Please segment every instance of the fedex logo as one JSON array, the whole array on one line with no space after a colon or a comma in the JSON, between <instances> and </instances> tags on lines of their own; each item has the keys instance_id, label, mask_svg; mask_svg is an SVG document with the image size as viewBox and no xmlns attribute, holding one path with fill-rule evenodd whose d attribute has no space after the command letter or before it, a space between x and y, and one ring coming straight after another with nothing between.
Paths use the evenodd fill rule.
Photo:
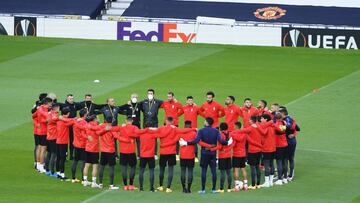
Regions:
<instances>
[{"instance_id":1,"label":"fedex logo","mask_svg":"<svg viewBox=\"0 0 360 203\"><path fill-rule=\"evenodd\" d=\"M127 40L134 41L139 40L144 41L148 41L171 42L176 42L176 41L184 43L191 43L195 37L196 35L195 33L191 33L187 34L182 32L178 32L177 29L177 24L169 23L159 23L157 27L157 30L146 32L141 30L137 30L131 29L132 27L132 22L118 22L117 27L117 40ZM153 39L156 38L156 40Z\"/></svg>"}]
</instances>

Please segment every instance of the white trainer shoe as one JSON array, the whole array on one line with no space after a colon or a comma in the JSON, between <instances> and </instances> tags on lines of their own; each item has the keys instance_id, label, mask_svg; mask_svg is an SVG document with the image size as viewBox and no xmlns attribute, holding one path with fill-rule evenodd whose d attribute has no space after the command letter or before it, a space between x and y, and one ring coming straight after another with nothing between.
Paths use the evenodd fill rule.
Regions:
<instances>
[{"instance_id":1,"label":"white trainer shoe","mask_svg":"<svg viewBox=\"0 0 360 203\"><path fill-rule=\"evenodd\" d=\"M287 184L288 182L286 178L285 178L282 180L283 184Z\"/></svg>"},{"instance_id":2,"label":"white trainer shoe","mask_svg":"<svg viewBox=\"0 0 360 203\"><path fill-rule=\"evenodd\" d=\"M91 183L91 188L100 188L100 186L96 183L92 182L94 183Z\"/></svg>"},{"instance_id":3,"label":"white trainer shoe","mask_svg":"<svg viewBox=\"0 0 360 203\"><path fill-rule=\"evenodd\" d=\"M269 182L265 182L265 183L261 185L261 187L265 187L266 188L270 187L270 183Z\"/></svg>"},{"instance_id":4,"label":"white trainer shoe","mask_svg":"<svg viewBox=\"0 0 360 203\"><path fill-rule=\"evenodd\" d=\"M272 187L274 183L274 179L273 175L270 175L269 180L270 187Z\"/></svg>"},{"instance_id":5,"label":"white trainer shoe","mask_svg":"<svg viewBox=\"0 0 360 203\"><path fill-rule=\"evenodd\" d=\"M283 181L282 180L278 180L273 184L278 185L283 185Z\"/></svg>"},{"instance_id":6,"label":"white trainer shoe","mask_svg":"<svg viewBox=\"0 0 360 203\"><path fill-rule=\"evenodd\" d=\"M112 185L110 185L109 188L111 190L118 190L119 188L119 187Z\"/></svg>"},{"instance_id":7,"label":"white trainer shoe","mask_svg":"<svg viewBox=\"0 0 360 203\"><path fill-rule=\"evenodd\" d=\"M83 186L86 186L84 187L89 186L91 185L91 182L90 182L86 180L84 182L83 180L83 184L82 182Z\"/></svg>"},{"instance_id":8,"label":"white trainer shoe","mask_svg":"<svg viewBox=\"0 0 360 203\"><path fill-rule=\"evenodd\" d=\"M39 164L38 169L39 172L42 173L46 173L46 169L45 171L44 166L45 165Z\"/></svg>"}]
</instances>

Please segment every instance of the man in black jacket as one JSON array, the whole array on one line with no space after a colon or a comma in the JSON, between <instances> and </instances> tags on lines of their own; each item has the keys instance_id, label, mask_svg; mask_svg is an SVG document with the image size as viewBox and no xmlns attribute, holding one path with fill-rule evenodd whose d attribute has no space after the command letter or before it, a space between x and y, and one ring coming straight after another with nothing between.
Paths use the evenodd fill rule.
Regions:
<instances>
[{"instance_id":1,"label":"man in black jacket","mask_svg":"<svg viewBox=\"0 0 360 203\"><path fill-rule=\"evenodd\" d=\"M131 93L130 101L126 104L123 105L119 107L120 109L120 114L126 115L127 118L130 117L134 120L133 121L132 125L134 125L138 127L140 130L140 108L138 100L138 94L134 93L132 95ZM136 138L137 150L137 154L139 160L140 157L140 139L138 138Z\"/></svg>"},{"instance_id":2,"label":"man in black jacket","mask_svg":"<svg viewBox=\"0 0 360 203\"><path fill-rule=\"evenodd\" d=\"M111 121L112 126L117 126L118 124L118 114L120 114L123 110L124 112L125 107L121 106L121 108L118 106L116 106L115 99L113 98L108 98L106 101L107 104L103 105L103 107L100 112L103 114L105 120L107 118L112 118L112 123Z\"/></svg>"},{"instance_id":3,"label":"man in black jacket","mask_svg":"<svg viewBox=\"0 0 360 203\"><path fill-rule=\"evenodd\" d=\"M116 106L115 99L113 98L109 98L106 100L107 104L103 105L103 109L102 107L101 112L103 115L105 120L106 119L111 118L112 122L111 121L112 126L117 126L118 124L118 114L119 114L125 110L127 108L123 105L124 106ZM116 138L115 140L115 151L116 157L118 157L117 142Z\"/></svg>"},{"instance_id":4,"label":"man in black jacket","mask_svg":"<svg viewBox=\"0 0 360 203\"><path fill-rule=\"evenodd\" d=\"M155 99L155 91L152 89L148 89L147 94L147 96L148 98L140 102L139 107L140 105L140 110L142 111L143 115L143 128L152 127L158 127L158 112L161 105L163 101L161 100ZM155 152L155 159L157 159L157 143L156 141Z\"/></svg>"},{"instance_id":5,"label":"man in black jacket","mask_svg":"<svg viewBox=\"0 0 360 203\"><path fill-rule=\"evenodd\" d=\"M147 90L148 98L140 102L140 109L143 113L143 126L144 128L149 127L158 127L158 112L161 105L163 101L161 100L155 99L155 91L152 89Z\"/></svg>"},{"instance_id":6,"label":"man in black jacket","mask_svg":"<svg viewBox=\"0 0 360 203\"><path fill-rule=\"evenodd\" d=\"M81 107L80 103L74 101L74 97L73 94L68 94L64 103L60 103L60 109L62 109L68 107L70 110L69 118L75 118L77 115L77 111L81 109Z\"/></svg>"},{"instance_id":7,"label":"man in black jacket","mask_svg":"<svg viewBox=\"0 0 360 203\"><path fill-rule=\"evenodd\" d=\"M140 128L140 107L138 101L138 96L136 93L132 93L134 94L131 94L130 100L128 103L121 106L119 106L120 112L120 114L125 115L127 116L125 117L131 117L133 120L133 125L138 126L136 127Z\"/></svg>"},{"instance_id":8,"label":"man in black jacket","mask_svg":"<svg viewBox=\"0 0 360 203\"><path fill-rule=\"evenodd\" d=\"M79 103L79 104L81 108L86 110L88 116L95 114L100 114L102 113L101 110L105 105L103 104L101 105L93 103L92 96L91 94L86 94L84 99L85 100Z\"/></svg>"}]
</instances>

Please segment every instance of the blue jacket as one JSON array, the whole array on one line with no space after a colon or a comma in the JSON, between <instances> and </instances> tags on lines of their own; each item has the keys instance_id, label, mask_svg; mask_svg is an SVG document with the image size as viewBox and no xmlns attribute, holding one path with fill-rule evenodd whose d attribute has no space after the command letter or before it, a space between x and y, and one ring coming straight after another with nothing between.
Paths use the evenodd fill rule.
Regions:
<instances>
[{"instance_id":1,"label":"blue jacket","mask_svg":"<svg viewBox=\"0 0 360 203\"><path fill-rule=\"evenodd\" d=\"M282 120L286 121L286 131L285 131L288 144L291 145L296 144L296 140L295 136L294 138L290 138L287 136L294 133L294 132L291 128L293 124L293 119L289 116L287 116Z\"/></svg>"},{"instance_id":2,"label":"blue jacket","mask_svg":"<svg viewBox=\"0 0 360 203\"><path fill-rule=\"evenodd\" d=\"M209 126L199 130L195 139L188 142L188 145L193 145L199 142L200 140L208 144L215 145L219 142L223 145L227 145L228 143L227 141L221 138L220 132L216 129ZM212 151L206 150L202 148L201 153L204 154L209 154L213 155L216 154L216 151Z\"/></svg>"}]
</instances>

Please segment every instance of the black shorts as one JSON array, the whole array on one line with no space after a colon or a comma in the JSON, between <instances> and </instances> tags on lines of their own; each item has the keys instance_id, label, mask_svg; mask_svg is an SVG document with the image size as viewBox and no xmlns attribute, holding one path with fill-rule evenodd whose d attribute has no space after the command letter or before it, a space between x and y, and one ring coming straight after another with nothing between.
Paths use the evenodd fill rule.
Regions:
<instances>
[{"instance_id":1,"label":"black shorts","mask_svg":"<svg viewBox=\"0 0 360 203\"><path fill-rule=\"evenodd\" d=\"M195 159L180 159L180 167L194 168L195 163Z\"/></svg>"},{"instance_id":2,"label":"black shorts","mask_svg":"<svg viewBox=\"0 0 360 203\"><path fill-rule=\"evenodd\" d=\"M276 148L276 158L277 160L281 160L287 158L288 156L288 147L279 147L281 148Z\"/></svg>"},{"instance_id":3,"label":"black shorts","mask_svg":"<svg viewBox=\"0 0 360 203\"><path fill-rule=\"evenodd\" d=\"M147 163L149 167L149 169L151 169L155 168L155 158L153 157L150 157L146 158L140 158L140 168L146 168Z\"/></svg>"},{"instance_id":4,"label":"black shorts","mask_svg":"<svg viewBox=\"0 0 360 203\"><path fill-rule=\"evenodd\" d=\"M201 157L200 161L200 165L202 168L210 166L211 167L216 167L216 155L214 154L202 154Z\"/></svg>"},{"instance_id":5,"label":"black shorts","mask_svg":"<svg viewBox=\"0 0 360 203\"><path fill-rule=\"evenodd\" d=\"M85 150L84 148L80 148L74 147L75 153L74 151L75 155L75 161L85 161Z\"/></svg>"},{"instance_id":6,"label":"black shorts","mask_svg":"<svg viewBox=\"0 0 360 203\"><path fill-rule=\"evenodd\" d=\"M39 135L35 134L34 135L34 140L35 146L39 145L37 137Z\"/></svg>"},{"instance_id":7,"label":"black shorts","mask_svg":"<svg viewBox=\"0 0 360 203\"><path fill-rule=\"evenodd\" d=\"M218 161L218 166L219 170L228 170L232 168L232 165L231 158L219 158Z\"/></svg>"},{"instance_id":8,"label":"black shorts","mask_svg":"<svg viewBox=\"0 0 360 203\"><path fill-rule=\"evenodd\" d=\"M56 144L57 156L57 158L63 158L65 159L67 154L68 148L68 144Z\"/></svg>"},{"instance_id":9,"label":"black shorts","mask_svg":"<svg viewBox=\"0 0 360 203\"><path fill-rule=\"evenodd\" d=\"M160 155L159 164L160 167L166 167L168 164L168 166L172 166L176 165L176 154L171 154L167 155Z\"/></svg>"},{"instance_id":10,"label":"black shorts","mask_svg":"<svg viewBox=\"0 0 360 203\"><path fill-rule=\"evenodd\" d=\"M103 166L108 164L110 166L114 166L116 163L115 152L111 153L107 152L101 152L100 163L100 165L104 165Z\"/></svg>"},{"instance_id":11,"label":"black shorts","mask_svg":"<svg viewBox=\"0 0 360 203\"><path fill-rule=\"evenodd\" d=\"M126 154L124 153L120 153L120 165L127 166L128 164L131 168L132 167L136 166L137 162L137 158L135 153Z\"/></svg>"},{"instance_id":12,"label":"black shorts","mask_svg":"<svg viewBox=\"0 0 360 203\"><path fill-rule=\"evenodd\" d=\"M47 142L46 137L48 136L44 135L35 135L35 143L37 143L37 145L46 146L47 146Z\"/></svg>"},{"instance_id":13,"label":"black shorts","mask_svg":"<svg viewBox=\"0 0 360 203\"><path fill-rule=\"evenodd\" d=\"M246 166L246 157L233 157L232 160L232 167L235 168L245 168Z\"/></svg>"},{"instance_id":14,"label":"black shorts","mask_svg":"<svg viewBox=\"0 0 360 203\"><path fill-rule=\"evenodd\" d=\"M99 162L99 153L97 152L85 152L85 162L87 163L94 164L98 164Z\"/></svg>"},{"instance_id":15,"label":"black shorts","mask_svg":"<svg viewBox=\"0 0 360 203\"><path fill-rule=\"evenodd\" d=\"M271 160L275 159L275 152L262 152L263 158L265 160Z\"/></svg>"},{"instance_id":16,"label":"black shorts","mask_svg":"<svg viewBox=\"0 0 360 203\"><path fill-rule=\"evenodd\" d=\"M260 162L261 152L257 152L259 153L248 153L248 159L249 165L254 166L260 165L259 164Z\"/></svg>"},{"instance_id":17,"label":"black shorts","mask_svg":"<svg viewBox=\"0 0 360 203\"><path fill-rule=\"evenodd\" d=\"M57 148L56 139L52 140L47 140L47 151L50 153L57 153Z\"/></svg>"}]
</instances>

